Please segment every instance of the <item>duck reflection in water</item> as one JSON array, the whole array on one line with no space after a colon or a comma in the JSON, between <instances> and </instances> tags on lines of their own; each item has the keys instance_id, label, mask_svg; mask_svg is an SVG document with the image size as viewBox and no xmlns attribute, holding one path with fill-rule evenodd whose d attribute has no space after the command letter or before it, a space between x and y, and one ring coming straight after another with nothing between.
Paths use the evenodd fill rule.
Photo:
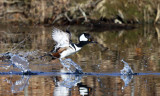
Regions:
<instances>
[{"instance_id":1,"label":"duck reflection in water","mask_svg":"<svg viewBox=\"0 0 160 96\"><path fill-rule=\"evenodd\" d=\"M68 96L69 93L70 95L71 88L74 87L78 88L79 91L81 95L91 94L88 92L91 92L91 88L86 86L81 83L81 80L83 75L81 74L76 74L72 73L71 75L71 72L77 72L76 69L78 69L80 73L81 69L80 66L79 66L70 59L66 59L61 61L64 65L65 67L59 71L61 72L59 73L65 73L67 74L63 74L56 76L55 75L54 81L55 83L54 96ZM11 92L13 93L17 93L24 90L25 87L29 84L29 80L31 76L27 74L28 75L24 75L22 74L18 76L18 79L17 76L12 76L4 80L11 85ZM16 63L17 68L18 68L24 72L24 70L29 70L31 69L28 69L28 67L29 63L26 59L14 54L11 58L12 58L11 61L12 62ZM26 68L25 66L24 68L23 66L24 66L27 64ZM32 71L29 72L32 73ZM18 65L19 63L20 65ZM37 74L38 76L38 73Z\"/></svg>"},{"instance_id":2,"label":"duck reflection in water","mask_svg":"<svg viewBox=\"0 0 160 96\"><path fill-rule=\"evenodd\" d=\"M122 90L129 85L129 84L133 78L133 75L135 75L135 72L134 74L131 68L127 62L126 63L123 59L120 61L124 63L124 66L122 70L121 71L121 78L124 82L125 84L122 88Z\"/></svg>"},{"instance_id":3,"label":"duck reflection in water","mask_svg":"<svg viewBox=\"0 0 160 96\"><path fill-rule=\"evenodd\" d=\"M11 77L4 80L6 82L10 84L11 86L11 92L13 93L17 93L24 90L24 89L28 84L29 86L29 82L30 76L28 75L22 75L20 76L19 74L18 78L19 77L21 78L17 80L17 76L12 76Z\"/></svg>"},{"instance_id":4,"label":"duck reflection in water","mask_svg":"<svg viewBox=\"0 0 160 96\"><path fill-rule=\"evenodd\" d=\"M5 53L1 58L4 63L4 61L9 63L11 63L6 66L0 66L1 67L7 70L8 69L13 65L14 68L18 68L18 70L21 70L19 71L26 73L24 72L30 71L29 67L29 63L27 59L24 57L18 55L18 54L14 54L7 52L9 53Z\"/></svg>"},{"instance_id":5,"label":"duck reflection in water","mask_svg":"<svg viewBox=\"0 0 160 96\"><path fill-rule=\"evenodd\" d=\"M75 91L73 90L77 90L79 91L79 95L86 96L90 96L90 95L92 91L92 89L93 88L89 87L81 82L81 80L83 76L82 74L76 75L78 74L62 74L60 75L54 76L54 77L52 76L54 84L55 84L54 93L53 91L53 96L70 96L71 94L71 92ZM18 93L22 91L28 86L29 86L29 80L31 77L31 75L22 75L14 76L10 75L10 77L5 79L4 82L6 82L10 84L11 85L10 89L11 87L11 92L14 93ZM64 68L60 70L60 73L67 73L68 71L68 70L64 69Z\"/></svg>"},{"instance_id":6,"label":"duck reflection in water","mask_svg":"<svg viewBox=\"0 0 160 96\"><path fill-rule=\"evenodd\" d=\"M65 74L58 76L54 77L54 79L53 79L55 83L55 88L53 94L53 96L71 96L72 93L71 92L75 91L73 90L77 90L79 91L79 95L86 96L90 96L91 92L92 92L92 88L90 87L89 87L81 82L81 80L83 76L82 74ZM68 73L69 71L64 68L59 71L62 73Z\"/></svg>"}]
</instances>

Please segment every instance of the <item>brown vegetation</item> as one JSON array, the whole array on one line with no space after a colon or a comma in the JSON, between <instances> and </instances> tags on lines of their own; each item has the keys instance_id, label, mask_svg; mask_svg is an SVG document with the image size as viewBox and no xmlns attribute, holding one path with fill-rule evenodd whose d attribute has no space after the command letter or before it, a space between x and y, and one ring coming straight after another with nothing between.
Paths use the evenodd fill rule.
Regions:
<instances>
[{"instance_id":1,"label":"brown vegetation","mask_svg":"<svg viewBox=\"0 0 160 96\"><path fill-rule=\"evenodd\" d=\"M121 23L127 24L140 23L138 24L147 23L159 23L159 18L160 14L159 10L159 0L128 0L111 0L113 1L107 0L4 0L0 1L0 17L1 23L8 22L18 23L29 24L95 24L93 23L102 21L106 23L114 23L123 24Z\"/></svg>"}]
</instances>

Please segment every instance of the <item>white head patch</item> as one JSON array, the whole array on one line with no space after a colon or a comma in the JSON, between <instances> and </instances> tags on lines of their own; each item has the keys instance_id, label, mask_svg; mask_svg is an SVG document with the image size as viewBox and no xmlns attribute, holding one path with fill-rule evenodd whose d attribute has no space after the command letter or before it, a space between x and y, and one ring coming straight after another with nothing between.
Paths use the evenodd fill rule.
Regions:
<instances>
[{"instance_id":1,"label":"white head patch","mask_svg":"<svg viewBox=\"0 0 160 96\"><path fill-rule=\"evenodd\" d=\"M79 41L88 41L88 37L87 39L83 33L79 38Z\"/></svg>"}]
</instances>

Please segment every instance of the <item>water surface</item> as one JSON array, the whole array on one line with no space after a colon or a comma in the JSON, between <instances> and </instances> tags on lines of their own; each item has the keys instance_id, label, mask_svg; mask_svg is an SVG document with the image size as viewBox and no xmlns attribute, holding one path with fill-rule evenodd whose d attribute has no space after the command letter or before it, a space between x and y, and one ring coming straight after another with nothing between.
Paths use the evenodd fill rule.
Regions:
<instances>
[{"instance_id":1,"label":"water surface","mask_svg":"<svg viewBox=\"0 0 160 96\"><path fill-rule=\"evenodd\" d=\"M160 42L160 28L153 26L144 26L131 30L109 30L94 28L78 26L70 26L69 28L72 33L72 38L73 42L78 42L77 36L81 33L85 32L90 33L93 37L100 44L94 44L86 45L81 51L77 53L67 57L80 66L81 66L82 70L87 73L82 75L72 74L62 74L67 72L60 63L60 60L52 61L48 58L42 60L30 58L33 57L38 57L47 52L53 49L54 43L51 36L52 31L52 27L36 26L21 26L1 25L0 30L0 56L4 53L9 52L14 53L12 54L26 55L29 63L29 68L34 72L43 72L36 75L28 75L16 74L16 72L20 73L20 69L11 67L7 70L1 67L0 92L1 96L13 95L24 96L22 95L35 96L99 96L121 96L125 95L130 96L160 96L160 48L159 50ZM132 69L134 73L140 73L129 77L123 77L120 74L120 70L122 70L124 65L121 61L122 59L127 62ZM1 66L6 66L10 63L0 61ZM58 27L65 30L67 26L65 27ZM8 74L1 74L5 72ZM127 82L123 82L126 80Z\"/></svg>"}]
</instances>

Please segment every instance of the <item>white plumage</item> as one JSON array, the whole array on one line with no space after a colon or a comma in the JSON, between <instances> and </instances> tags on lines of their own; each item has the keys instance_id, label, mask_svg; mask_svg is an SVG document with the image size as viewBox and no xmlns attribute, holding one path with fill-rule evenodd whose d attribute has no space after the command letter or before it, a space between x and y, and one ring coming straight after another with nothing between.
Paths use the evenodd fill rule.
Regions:
<instances>
[{"instance_id":1,"label":"white plumage","mask_svg":"<svg viewBox=\"0 0 160 96\"><path fill-rule=\"evenodd\" d=\"M67 50L63 51L61 54L60 58L63 58L72 54L73 54L81 49L81 48L75 46L75 45L74 43L75 48L74 50L73 46L68 47Z\"/></svg>"},{"instance_id":2,"label":"white plumage","mask_svg":"<svg viewBox=\"0 0 160 96\"><path fill-rule=\"evenodd\" d=\"M69 31L67 31L65 32L57 28L53 28L52 39L53 37L53 39L56 43L54 50L52 51L53 53L51 54L55 57L59 58L63 58L72 54L78 51L85 45L93 42L90 35L88 33L84 33L79 36L79 43L77 44L72 43L71 40L71 35Z\"/></svg>"},{"instance_id":3,"label":"white plumage","mask_svg":"<svg viewBox=\"0 0 160 96\"><path fill-rule=\"evenodd\" d=\"M83 33L79 38L79 41L88 41L88 37L87 39Z\"/></svg>"},{"instance_id":4,"label":"white plumage","mask_svg":"<svg viewBox=\"0 0 160 96\"><path fill-rule=\"evenodd\" d=\"M56 42L55 49L59 48L60 47L69 47L70 43L70 34L66 32L63 32L62 30L55 28L53 28L53 30L52 37L55 42Z\"/></svg>"}]
</instances>

